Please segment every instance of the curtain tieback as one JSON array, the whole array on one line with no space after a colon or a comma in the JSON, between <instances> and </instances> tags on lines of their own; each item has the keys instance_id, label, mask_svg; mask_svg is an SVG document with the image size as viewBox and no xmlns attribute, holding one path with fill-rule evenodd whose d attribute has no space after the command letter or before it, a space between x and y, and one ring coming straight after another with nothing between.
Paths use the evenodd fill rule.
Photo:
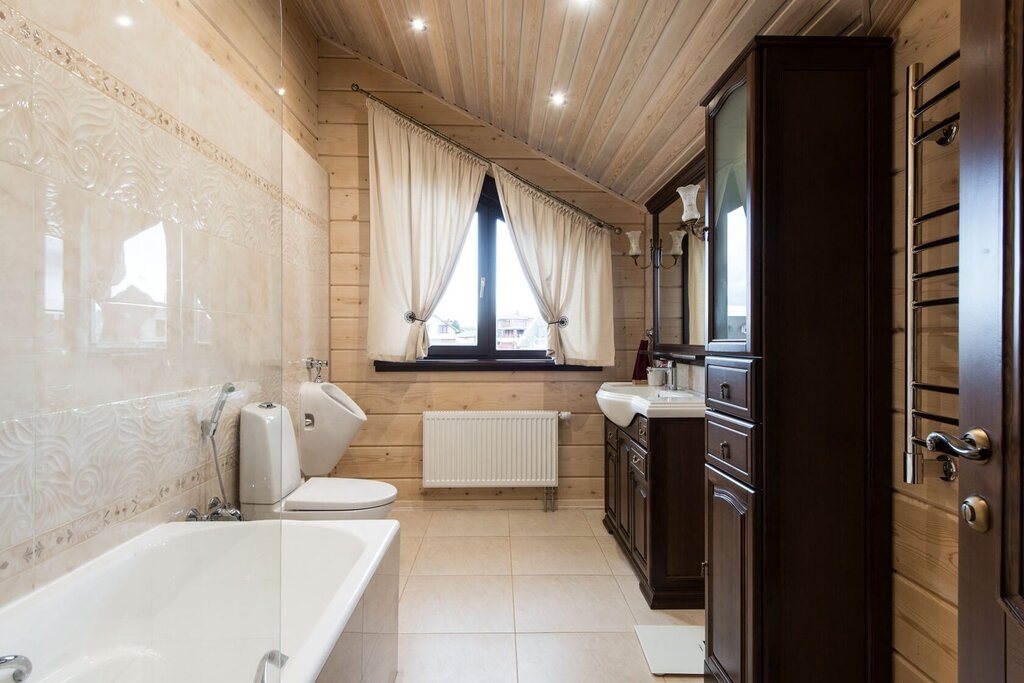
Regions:
<instances>
[{"instance_id":1,"label":"curtain tieback","mask_svg":"<svg viewBox=\"0 0 1024 683\"><path fill-rule=\"evenodd\" d=\"M428 321L416 317L416 315L410 310L405 313L403 317L406 322L412 324L417 321L420 322L425 323Z\"/></svg>"},{"instance_id":2,"label":"curtain tieback","mask_svg":"<svg viewBox=\"0 0 1024 683\"><path fill-rule=\"evenodd\" d=\"M566 316L562 316L555 321L547 321L547 325L549 326L553 325L557 325L561 328L566 328L568 325L568 319Z\"/></svg>"}]
</instances>

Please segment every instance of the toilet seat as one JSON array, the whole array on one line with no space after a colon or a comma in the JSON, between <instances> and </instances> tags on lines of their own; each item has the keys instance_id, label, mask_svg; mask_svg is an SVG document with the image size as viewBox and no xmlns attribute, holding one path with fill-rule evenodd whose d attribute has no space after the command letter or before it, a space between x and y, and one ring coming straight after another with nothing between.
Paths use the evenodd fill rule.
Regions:
<instances>
[{"instance_id":1,"label":"toilet seat","mask_svg":"<svg viewBox=\"0 0 1024 683\"><path fill-rule=\"evenodd\" d=\"M397 489L392 485L385 482L357 479L322 477L313 477L302 484L284 500L284 511L334 511L363 510L389 505L394 502L397 496Z\"/></svg>"}]
</instances>

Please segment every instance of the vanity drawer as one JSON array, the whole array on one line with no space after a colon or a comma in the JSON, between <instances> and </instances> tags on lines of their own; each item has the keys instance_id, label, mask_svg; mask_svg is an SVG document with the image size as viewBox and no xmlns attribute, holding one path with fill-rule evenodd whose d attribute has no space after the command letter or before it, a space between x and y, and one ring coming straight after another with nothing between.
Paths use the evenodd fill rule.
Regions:
<instances>
[{"instance_id":1,"label":"vanity drawer","mask_svg":"<svg viewBox=\"0 0 1024 683\"><path fill-rule=\"evenodd\" d=\"M638 477L639 476L643 481L647 481L647 453L641 449L631 446L628 451L630 467Z\"/></svg>"},{"instance_id":2,"label":"vanity drawer","mask_svg":"<svg viewBox=\"0 0 1024 683\"><path fill-rule=\"evenodd\" d=\"M708 410L706 422L706 461L723 471L749 484L757 485L758 469L756 465L758 426Z\"/></svg>"},{"instance_id":3,"label":"vanity drawer","mask_svg":"<svg viewBox=\"0 0 1024 683\"><path fill-rule=\"evenodd\" d=\"M707 407L738 417L750 420L755 420L757 415L756 396L756 368L754 359L707 357L706 362L706 403Z\"/></svg>"}]
</instances>

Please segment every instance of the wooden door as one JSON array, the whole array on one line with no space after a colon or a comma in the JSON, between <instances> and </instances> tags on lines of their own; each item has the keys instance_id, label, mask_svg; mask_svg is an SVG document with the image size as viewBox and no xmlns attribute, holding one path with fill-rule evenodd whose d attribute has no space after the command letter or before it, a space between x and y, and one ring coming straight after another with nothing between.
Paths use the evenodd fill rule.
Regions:
<instances>
[{"instance_id":1,"label":"wooden door","mask_svg":"<svg viewBox=\"0 0 1024 683\"><path fill-rule=\"evenodd\" d=\"M962 431L978 428L988 433L992 454L986 463L960 457L960 498L977 497L966 512L975 514L975 525L961 519L959 537L959 681L997 683L1024 680L1024 595L1022 493L1022 349L1022 261L1024 257L1021 223L1022 52L1024 0L986 0L970 3L970 10L962 13L961 40L962 109L960 251L960 407ZM977 520L986 505L990 519L989 529L983 530Z\"/></svg>"},{"instance_id":2,"label":"wooden door","mask_svg":"<svg viewBox=\"0 0 1024 683\"><path fill-rule=\"evenodd\" d=\"M629 489L629 463L630 455L629 450L631 442L620 435L618 443L617 458L616 503L618 529L628 548L630 532L629 523L629 503L628 499Z\"/></svg>"},{"instance_id":3,"label":"wooden door","mask_svg":"<svg viewBox=\"0 0 1024 683\"><path fill-rule=\"evenodd\" d=\"M707 571L705 589L706 613L706 661L719 681L733 683L746 683L758 680L757 669L757 589L755 567L757 552L757 492L706 464L705 518Z\"/></svg>"},{"instance_id":4,"label":"wooden door","mask_svg":"<svg viewBox=\"0 0 1024 683\"><path fill-rule=\"evenodd\" d=\"M641 567L646 575L648 563L649 513L650 500L647 482L631 468L630 473L630 541L631 553L634 559Z\"/></svg>"},{"instance_id":5,"label":"wooden door","mask_svg":"<svg viewBox=\"0 0 1024 683\"><path fill-rule=\"evenodd\" d=\"M618 493L618 454L616 446L611 444L605 443L605 507L607 522L612 525L616 524L618 515L617 507Z\"/></svg>"}]
</instances>

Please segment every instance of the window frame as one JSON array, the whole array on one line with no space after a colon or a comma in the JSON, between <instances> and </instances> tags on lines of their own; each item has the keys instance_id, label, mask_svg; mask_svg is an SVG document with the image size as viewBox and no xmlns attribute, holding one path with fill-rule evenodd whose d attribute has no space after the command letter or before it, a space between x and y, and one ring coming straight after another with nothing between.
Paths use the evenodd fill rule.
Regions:
<instances>
[{"instance_id":1,"label":"window frame","mask_svg":"<svg viewBox=\"0 0 1024 683\"><path fill-rule=\"evenodd\" d=\"M478 220L478 278L485 278L483 297L478 297L477 340L476 346L431 346L425 359L419 362L427 362L443 360L478 361L520 361L529 360L554 364L547 356L546 350L496 350L497 332L496 295L497 245L497 221L505 221L495 181L491 176L486 175L476 209Z\"/></svg>"}]
</instances>

